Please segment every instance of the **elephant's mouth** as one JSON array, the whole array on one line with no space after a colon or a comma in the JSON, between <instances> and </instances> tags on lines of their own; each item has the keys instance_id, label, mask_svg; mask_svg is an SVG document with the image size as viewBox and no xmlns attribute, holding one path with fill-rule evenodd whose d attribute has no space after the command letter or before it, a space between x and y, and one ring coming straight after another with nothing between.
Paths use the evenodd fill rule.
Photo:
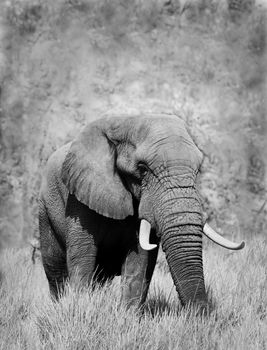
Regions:
<instances>
[{"instance_id":1,"label":"elephant's mouth","mask_svg":"<svg viewBox=\"0 0 267 350\"><path fill-rule=\"evenodd\" d=\"M203 227L203 233L210 239L214 242L223 247L228 249L235 250L239 250L243 248L244 248L245 244L244 240L240 243L233 242L227 239L219 234L213 229L212 229L208 223L205 223ZM147 220L143 219L142 218L140 225L139 238L139 242L142 249L147 250L151 250L157 247L157 246L158 245L149 243L151 225Z\"/></svg>"}]
</instances>

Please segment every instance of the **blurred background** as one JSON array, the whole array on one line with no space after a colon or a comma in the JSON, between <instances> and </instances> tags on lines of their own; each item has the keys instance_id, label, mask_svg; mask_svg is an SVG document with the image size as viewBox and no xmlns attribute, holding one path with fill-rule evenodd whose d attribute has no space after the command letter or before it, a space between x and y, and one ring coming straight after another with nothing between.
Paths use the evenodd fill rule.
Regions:
<instances>
[{"instance_id":1,"label":"blurred background","mask_svg":"<svg viewBox=\"0 0 267 350\"><path fill-rule=\"evenodd\" d=\"M47 159L55 149L73 138L85 124L107 112L160 112L175 113L187 121L192 135L205 156L199 181L204 207L213 226L230 238L238 239L267 233L267 203L266 192L267 134L266 109L267 105L266 24L267 1L238 0L10 0L0 0L1 11L0 16L0 247L21 246L38 236L38 196L43 168Z\"/></svg>"}]
</instances>

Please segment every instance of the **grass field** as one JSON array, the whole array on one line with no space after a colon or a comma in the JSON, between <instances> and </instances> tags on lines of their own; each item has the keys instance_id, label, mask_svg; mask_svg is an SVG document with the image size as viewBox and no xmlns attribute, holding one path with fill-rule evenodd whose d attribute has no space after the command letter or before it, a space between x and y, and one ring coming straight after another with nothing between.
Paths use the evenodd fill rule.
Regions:
<instances>
[{"instance_id":1,"label":"grass field","mask_svg":"<svg viewBox=\"0 0 267 350\"><path fill-rule=\"evenodd\" d=\"M207 284L214 308L210 316L202 318L194 315L194 311L181 309L163 254L160 254L143 315L134 309L126 310L119 304L120 294L119 278L99 289L84 291L73 290L68 286L66 293L58 303L53 303L49 296L48 288L43 269L39 258L34 265L31 259L31 248L3 250L1 257L2 280L0 292L0 349L72 349L165 349L267 349L267 277L266 273L267 261L267 244L266 237L260 236L248 242L244 250L239 252L231 252L204 242L204 265Z\"/></svg>"}]
</instances>

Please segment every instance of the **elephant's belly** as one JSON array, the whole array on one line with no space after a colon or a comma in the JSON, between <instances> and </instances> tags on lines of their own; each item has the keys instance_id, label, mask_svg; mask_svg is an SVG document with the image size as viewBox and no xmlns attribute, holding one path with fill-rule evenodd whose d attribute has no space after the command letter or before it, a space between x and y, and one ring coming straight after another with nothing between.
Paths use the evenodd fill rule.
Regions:
<instances>
[{"instance_id":1,"label":"elephant's belly","mask_svg":"<svg viewBox=\"0 0 267 350\"><path fill-rule=\"evenodd\" d=\"M101 219L101 230L98 230L97 239L98 252L97 254L96 265L98 270L101 269L107 277L111 278L113 276L121 274L122 267L129 252L133 250L137 250L138 240L137 233L136 235L138 222L135 218L130 217L122 222L117 221L108 219L103 222Z\"/></svg>"},{"instance_id":2,"label":"elephant's belly","mask_svg":"<svg viewBox=\"0 0 267 350\"><path fill-rule=\"evenodd\" d=\"M125 249L106 249L102 247L100 247L98 251L96 262L97 271L98 270L103 272L106 276L106 277L111 278L116 275L120 275L121 273L122 266L126 258L127 252Z\"/></svg>"}]
</instances>

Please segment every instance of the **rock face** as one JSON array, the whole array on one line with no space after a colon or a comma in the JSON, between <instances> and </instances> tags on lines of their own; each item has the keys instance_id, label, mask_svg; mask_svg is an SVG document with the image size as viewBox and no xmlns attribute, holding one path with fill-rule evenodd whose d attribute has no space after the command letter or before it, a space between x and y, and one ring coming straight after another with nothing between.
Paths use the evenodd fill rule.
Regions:
<instances>
[{"instance_id":1,"label":"rock face","mask_svg":"<svg viewBox=\"0 0 267 350\"><path fill-rule=\"evenodd\" d=\"M190 1L126 2L117 0L113 2L74 1L42 2L35 0L19 2L13 0L3 4L0 27L0 84L1 88L0 171L0 229L1 245L20 244L38 235L37 222L37 200L43 166L49 156L55 149L75 136L83 125L108 111L129 112L139 111L176 113L187 121L193 136L205 155L202 171L199 180L205 208L214 225L228 234L253 235L267 229L266 178L267 147L266 142L266 89L265 8L254 5L249 11L239 11L238 18L232 16L227 6L228 1L198 1L198 5L190 6Z\"/></svg>"}]
</instances>

